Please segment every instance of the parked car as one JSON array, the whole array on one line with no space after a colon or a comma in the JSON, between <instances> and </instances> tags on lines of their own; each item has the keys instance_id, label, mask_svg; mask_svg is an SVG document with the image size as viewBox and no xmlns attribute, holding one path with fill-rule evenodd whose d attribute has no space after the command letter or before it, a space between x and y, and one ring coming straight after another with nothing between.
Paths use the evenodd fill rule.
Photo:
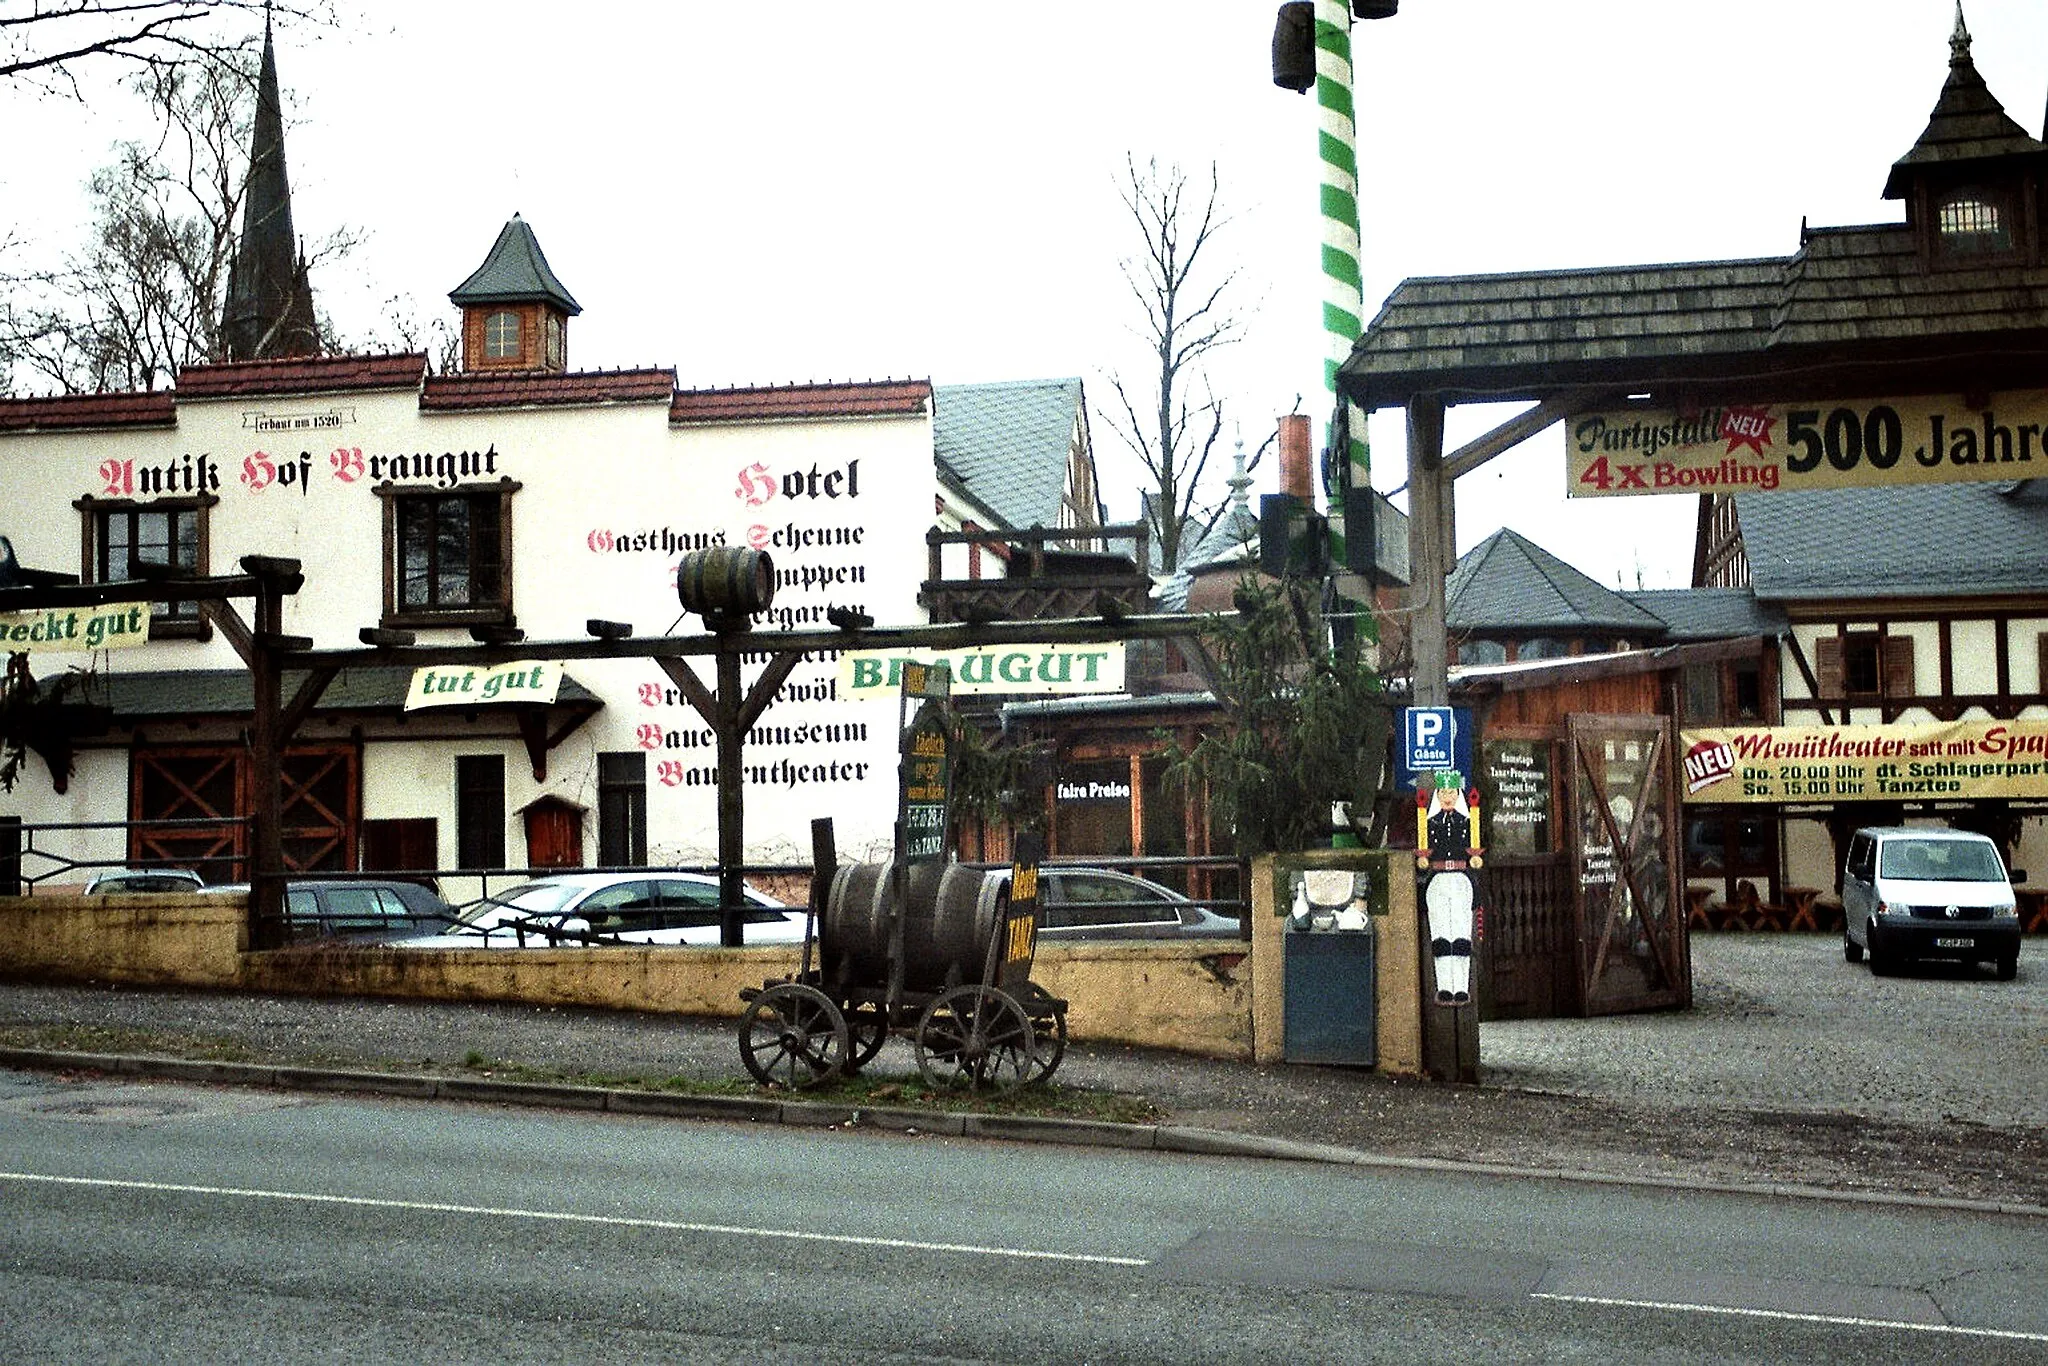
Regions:
<instances>
[{"instance_id":1,"label":"parked car","mask_svg":"<svg viewBox=\"0 0 2048 1366\"><path fill-rule=\"evenodd\" d=\"M1854 831L1845 862L1841 891L1844 913L1844 957L1853 964L1868 954L1872 972L1883 976L1912 959L1937 958L1991 962L2000 981L2015 977L2021 937L2013 885L1995 843L1984 835L1929 827L1868 827Z\"/></svg>"},{"instance_id":2,"label":"parked car","mask_svg":"<svg viewBox=\"0 0 2048 1366\"><path fill-rule=\"evenodd\" d=\"M384 879L323 879L287 882L285 912L288 936L293 943L335 938L357 943L380 943L444 930L455 922L458 910L431 888L414 881ZM248 893L249 883L222 884L209 890Z\"/></svg>"},{"instance_id":3,"label":"parked car","mask_svg":"<svg viewBox=\"0 0 2048 1366\"><path fill-rule=\"evenodd\" d=\"M359 943L376 943L444 930L456 920L456 908L422 884L400 880L314 880L287 883L286 916L289 935L294 941L341 939Z\"/></svg>"},{"instance_id":4,"label":"parked car","mask_svg":"<svg viewBox=\"0 0 2048 1366\"><path fill-rule=\"evenodd\" d=\"M1146 879L1109 870L1046 864L1040 868L1039 937L1051 940L1111 938L1239 938L1241 922L1203 906L1172 889Z\"/></svg>"},{"instance_id":5,"label":"parked car","mask_svg":"<svg viewBox=\"0 0 2048 1366\"><path fill-rule=\"evenodd\" d=\"M721 935L720 889L717 877L684 873L563 873L536 878L462 907L449 933L394 940L394 947L414 948L567 946L585 944L654 944L718 946ZM742 931L745 944L798 944L804 937L806 913L747 887Z\"/></svg>"},{"instance_id":6,"label":"parked car","mask_svg":"<svg viewBox=\"0 0 2048 1366\"><path fill-rule=\"evenodd\" d=\"M90 875L83 890L87 896L121 893L139 893L187 892L206 889L206 884L198 874L182 868L168 868L141 870L121 868L101 870Z\"/></svg>"}]
</instances>

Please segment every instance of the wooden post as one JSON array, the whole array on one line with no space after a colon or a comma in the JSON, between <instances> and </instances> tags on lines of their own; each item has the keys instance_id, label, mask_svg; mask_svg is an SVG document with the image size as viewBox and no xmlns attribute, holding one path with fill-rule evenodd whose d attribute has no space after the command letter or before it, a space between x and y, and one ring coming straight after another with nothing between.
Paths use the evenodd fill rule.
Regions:
<instances>
[{"instance_id":1,"label":"wooden post","mask_svg":"<svg viewBox=\"0 0 2048 1366\"><path fill-rule=\"evenodd\" d=\"M1455 562L1454 525L1454 481L1444 464L1444 406L1436 396L1421 396L1408 405L1409 498L1411 522L1411 599L1412 705L1445 706L1450 704L1448 628L1446 621L1445 581ZM1471 1082L1478 1080L1477 1006L1449 1007L1436 1005L1426 981L1417 981L1422 1000L1422 1064L1427 1075L1440 1080ZM1420 975L1428 977L1429 954L1427 916L1417 915Z\"/></svg>"},{"instance_id":2,"label":"wooden post","mask_svg":"<svg viewBox=\"0 0 2048 1366\"><path fill-rule=\"evenodd\" d=\"M1445 620L1445 580L1453 564L1445 538L1453 486L1443 475L1444 408L1440 400L1430 395L1412 400L1408 407L1408 487L1411 524L1411 604L1412 704L1419 706L1440 706L1449 704L1447 627Z\"/></svg>"},{"instance_id":3,"label":"wooden post","mask_svg":"<svg viewBox=\"0 0 2048 1366\"><path fill-rule=\"evenodd\" d=\"M743 635L721 636L716 661L717 712L713 725L716 741L718 847L722 946L735 948L743 943L745 849L743 827L742 768L744 729L740 714L741 685L740 650Z\"/></svg>"},{"instance_id":4,"label":"wooden post","mask_svg":"<svg viewBox=\"0 0 2048 1366\"><path fill-rule=\"evenodd\" d=\"M280 948L286 941L282 836L282 673L278 660L282 623L282 596L276 576L259 575L254 607L254 629L250 661L252 707L249 746L253 786L249 910L252 949Z\"/></svg>"}]
</instances>

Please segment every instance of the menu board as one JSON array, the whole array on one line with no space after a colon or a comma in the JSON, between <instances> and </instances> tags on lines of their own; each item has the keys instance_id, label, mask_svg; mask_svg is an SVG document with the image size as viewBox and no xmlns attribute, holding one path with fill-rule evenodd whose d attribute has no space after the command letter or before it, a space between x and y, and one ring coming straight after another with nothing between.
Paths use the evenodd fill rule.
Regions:
<instances>
[{"instance_id":1,"label":"menu board","mask_svg":"<svg viewBox=\"0 0 2048 1366\"><path fill-rule=\"evenodd\" d=\"M1487 830L1484 841L1489 857L1538 855L1553 851L1551 823L1551 742L1540 739L1490 739L1482 741L1480 782Z\"/></svg>"}]
</instances>

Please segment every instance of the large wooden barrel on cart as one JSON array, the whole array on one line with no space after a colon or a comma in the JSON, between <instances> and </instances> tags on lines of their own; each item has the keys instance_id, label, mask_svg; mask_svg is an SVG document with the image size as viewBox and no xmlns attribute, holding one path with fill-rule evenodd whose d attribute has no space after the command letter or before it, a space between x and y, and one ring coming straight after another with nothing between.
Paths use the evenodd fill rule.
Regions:
<instances>
[{"instance_id":1,"label":"large wooden barrel on cart","mask_svg":"<svg viewBox=\"0 0 2048 1366\"><path fill-rule=\"evenodd\" d=\"M1031 964L1030 935L1013 947L1006 939L1010 894L1008 873L953 864L919 863L907 868L907 909L903 927L903 986L908 992L925 993L983 980L990 945L997 932L1005 932L1006 942L999 947L995 985L1009 990L1028 981ZM825 980L840 982L886 982L890 975L890 911L894 903L893 866L885 862L842 866L833 878L818 932Z\"/></svg>"}]
</instances>

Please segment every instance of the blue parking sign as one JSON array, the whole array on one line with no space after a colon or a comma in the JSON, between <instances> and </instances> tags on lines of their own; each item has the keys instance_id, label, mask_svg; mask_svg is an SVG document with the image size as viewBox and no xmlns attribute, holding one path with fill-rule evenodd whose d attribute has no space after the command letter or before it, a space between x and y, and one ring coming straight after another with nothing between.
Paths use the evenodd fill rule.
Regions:
<instances>
[{"instance_id":1,"label":"blue parking sign","mask_svg":"<svg viewBox=\"0 0 2048 1366\"><path fill-rule=\"evenodd\" d=\"M1402 714L1402 768L1411 771L1430 771L1456 768L1461 736L1455 709L1445 706L1403 708Z\"/></svg>"}]
</instances>

